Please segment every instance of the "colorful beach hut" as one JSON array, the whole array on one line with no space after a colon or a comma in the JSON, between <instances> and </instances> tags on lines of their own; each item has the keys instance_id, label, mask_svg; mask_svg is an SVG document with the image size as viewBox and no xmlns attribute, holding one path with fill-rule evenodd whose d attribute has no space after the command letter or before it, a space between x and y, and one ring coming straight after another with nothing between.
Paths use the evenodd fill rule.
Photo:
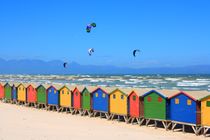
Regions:
<instances>
[{"instance_id":1,"label":"colorful beach hut","mask_svg":"<svg viewBox=\"0 0 210 140\"><path fill-rule=\"evenodd\" d=\"M91 104L92 93L91 95L92 91L93 91L97 88L93 86L87 86L89 87L85 87L82 91L81 93L82 97L82 115L86 115L86 114L90 116L92 115L92 111L91 113L92 107L91 109L92 102Z\"/></svg>"},{"instance_id":2,"label":"colorful beach hut","mask_svg":"<svg viewBox=\"0 0 210 140\"><path fill-rule=\"evenodd\" d=\"M70 111L71 113L72 105L72 100L70 87L65 85L66 86L63 86L60 90L60 106L62 110L63 112L63 110Z\"/></svg>"},{"instance_id":3,"label":"colorful beach hut","mask_svg":"<svg viewBox=\"0 0 210 140\"><path fill-rule=\"evenodd\" d=\"M11 84L12 86L12 103L17 103L17 86L20 84L15 83Z\"/></svg>"},{"instance_id":4,"label":"colorful beach hut","mask_svg":"<svg viewBox=\"0 0 210 140\"><path fill-rule=\"evenodd\" d=\"M128 94L132 91L129 89L123 89L123 91L117 88L118 89L113 90L109 95L110 95L110 106L109 104L110 110L110 119L113 120L115 116L116 117L117 117L119 122L120 118L121 116L127 123L128 117L127 119L128 113L128 109L127 111L128 107L127 100Z\"/></svg>"},{"instance_id":5,"label":"colorful beach hut","mask_svg":"<svg viewBox=\"0 0 210 140\"><path fill-rule=\"evenodd\" d=\"M84 89L84 86L78 86L74 88L72 88L73 90L72 91L73 105L73 113L76 114L77 113L82 114L82 110L80 109L82 109L82 105L81 102L82 104L81 100L82 98L80 97L82 97L81 93Z\"/></svg>"},{"instance_id":6,"label":"colorful beach hut","mask_svg":"<svg viewBox=\"0 0 210 140\"><path fill-rule=\"evenodd\" d=\"M143 122L143 119L142 119L144 116L144 107L143 98L141 96L149 91L148 89L143 89L133 88L128 97L128 106L129 118L129 122L131 119L131 123L137 122L140 126Z\"/></svg>"},{"instance_id":7,"label":"colorful beach hut","mask_svg":"<svg viewBox=\"0 0 210 140\"><path fill-rule=\"evenodd\" d=\"M50 110L51 108L57 110L55 111L59 111L59 93L60 95L59 90L61 87L60 85L51 85L47 90L47 94L48 104L48 108L46 109Z\"/></svg>"},{"instance_id":8,"label":"colorful beach hut","mask_svg":"<svg viewBox=\"0 0 210 140\"><path fill-rule=\"evenodd\" d=\"M27 84L24 84L22 83L18 85L17 88L17 98L18 104L25 104L27 100L26 95L26 90Z\"/></svg>"},{"instance_id":9,"label":"colorful beach hut","mask_svg":"<svg viewBox=\"0 0 210 140\"><path fill-rule=\"evenodd\" d=\"M209 93L204 91L205 92L197 91L189 91L185 92L181 91L176 94L170 97L170 119L172 122L173 123L172 130L174 130L178 123L179 124L183 125L182 127L186 125L189 126L191 126L195 133L196 134L198 134L200 131L197 126L201 124L201 108L199 100L204 97L209 95ZM209 120L209 115L208 118Z\"/></svg>"},{"instance_id":10,"label":"colorful beach hut","mask_svg":"<svg viewBox=\"0 0 210 140\"><path fill-rule=\"evenodd\" d=\"M26 89L27 89L27 103L30 107L30 104L32 106L36 106L37 100L37 93L36 89L37 85L35 84L29 84Z\"/></svg>"},{"instance_id":11,"label":"colorful beach hut","mask_svg":"<svg viewBox=\"0 0 210 140\"><path fill-rule=\"evenodd\" d=\"M205 91L201 91L203 92L200 92L200 94L204 92L205 92L206 96L204 96L200 99L201 103L201 124L204 128L204 134L205 136L210 129L210 92Z\"/></svg>"},{"instance_id":12,"label":"colorful beach hut","mask_svg":"<svg viewBox=\"0 0 210 140\"><path fill-rule=\"evenodd\" d=\"M4 94L4 83L0 83L0 100L4 99L5 95Z\"/></svg>"},{"instance_id":13,"label":"colorful beach hut","mask_svg":"<svg viewBox=\"0 0 210 140\"><path fill-rule=\"evenodd\" d=\"M98 113L100 116L100 117L104 117L105 116L108 120L109 118L109 92L112 92L107 90L109 89L106 90L106 91L99 87L100 88L95 89L92 93L92 104L93 114L95 117Z\"/></svg>"},{"instance_id":14,"label":"colorful beach hut","mask_svg":"<svg viewBox=\"0 0 210 140\"><path fill-rule=\"evenodd\" d=\"M6 83L4 86L4 90L5 100L7 102L11 102L12 100L12 85L10 83Z\"/></svg>"},{"instance_id":15,"label":"colorful beach hut","mask_svg":"<svg viewBox=\"0 0 210 140\"><path fill-rule=\"evenodd\" d=\"M49 85L43 84L41 85L40 85L36 88L37 96L37 100L38 108L46 108L47 106L47 90L49 87Z\"/></svg>"},{"instance_id":16,"label":"colorful beach hut","mask_svg":"<svg viewBox=\"0 0 210 140\"><path fill-rule=\"evenodd\" d=\"M155 127L157 127L157 123L160 122L162 123L166 130L170 126L166 126L168 121L167 122L169 115L169 103L167 99L168 97L172 96L177 93L177 91L171 90L151 90L143 95L144 103L144 117L146 121L146 125L148 126L150 122L154 122Z\"/></svg>"}]
</instances>

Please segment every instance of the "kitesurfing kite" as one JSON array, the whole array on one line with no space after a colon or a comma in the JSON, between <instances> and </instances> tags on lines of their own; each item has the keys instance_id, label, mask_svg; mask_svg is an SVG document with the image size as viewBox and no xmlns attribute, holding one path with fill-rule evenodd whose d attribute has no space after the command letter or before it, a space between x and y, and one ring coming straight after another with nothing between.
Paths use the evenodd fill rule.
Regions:
<instances>
[{"instance_id":1,"label":"kitesurfing kite","mask_svg":"<svg viewBox=\"0 0 210 140\"><path fill-rule=\"evenodd\" d=\"M133 56L136 57L138 51L139 52L141 51L137 49L133 51Z\"/></svg>"},{"instance_id":2,"label":"kitesurfing kite","mask_svg":"<svg viewBox=\"0 0 210 140\"><path fill-rule=\"evenodd\" d=\"M67 62L64 62L63 65L64 68L67 68Z\"/></svg>"},{"instance_id":3,"label":"kitesurfing kite","mask_svg":"<svg viewBox=\"0 0 210 140\"><path fill-rule=\"evenodd\" d=\"M90 48L89 50L88 48L88 52L89 56L93 55L91 54L94 53L94 48Z\"/></svg>"},{"instance_id":4,"label":"kitesurfing kite","mask_svg":"<svg viewBox=\"0 0 210 140\"><path fill-rule=\"evenodd\" d=\"M90 23L92 24L88 24L86 28L86 32L89 33L91 32L92 28L95 28L96 27L96 23Z\"/></svg>"}]
</instances>

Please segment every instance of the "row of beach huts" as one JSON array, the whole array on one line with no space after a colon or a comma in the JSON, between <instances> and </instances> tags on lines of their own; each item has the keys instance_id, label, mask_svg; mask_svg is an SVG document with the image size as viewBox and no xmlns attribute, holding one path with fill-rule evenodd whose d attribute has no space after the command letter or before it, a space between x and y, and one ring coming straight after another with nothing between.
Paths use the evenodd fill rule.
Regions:
<instances>
[{"instance_id":1,"label":"row of beach huts","mask_svg":"<svg viewBox=\"0 0 210 140\"><path fill-rule=\"evenodd\" d=\"M206 91L190 91L186 92L175 90L157 90L133 88L126 88L100 87L88 86L58 85L51 85L41 84L41 85L21 83L9 83L0 83L0 98L3 102L29 106L41 109L54 110L60 112L68 112L72 114L79 114L83 116L98 117L105 118L109 120L114 120L123 121L127 123L150 126L157 128L162 127L167 130L188 132L192 132L198 135L203 134L204 136L208 136L210 131L210 92Z\"/></svg>"}]
</instances>

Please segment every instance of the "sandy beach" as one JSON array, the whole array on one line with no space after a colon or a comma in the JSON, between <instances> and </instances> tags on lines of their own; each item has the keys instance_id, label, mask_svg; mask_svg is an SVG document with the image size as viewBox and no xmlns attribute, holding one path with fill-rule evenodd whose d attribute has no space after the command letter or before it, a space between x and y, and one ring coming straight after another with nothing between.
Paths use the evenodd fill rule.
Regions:
<instances>
[{"instance_id":1,"label":"sandy beach","mask_svg":"<svg viewBox=\"0 0 210 140\"><path fill-rule=\"evenodd\" d=\"M126 124L122 122L110 121L105 120L107 119L94 118L84 117L77 115L73 115L64 113L50 112L42 110L9 104L1 103L0 104L0 112L1 116L0 123L0 140L8 140L12 139L21 140L55 140L60 139L64 140L85 139L103 139L101 140L114 139L126 140L130 139L135 140L143 139L150 140L157 139L166 140L170 139L181 140L179 139L188 140L194 140L207 139L202 136L198 136L198 137L193 134L178 132L165 131L163 128L156 129L149 127L144 126L140 127L135 125Z\"/></svg>"}]
</instances>

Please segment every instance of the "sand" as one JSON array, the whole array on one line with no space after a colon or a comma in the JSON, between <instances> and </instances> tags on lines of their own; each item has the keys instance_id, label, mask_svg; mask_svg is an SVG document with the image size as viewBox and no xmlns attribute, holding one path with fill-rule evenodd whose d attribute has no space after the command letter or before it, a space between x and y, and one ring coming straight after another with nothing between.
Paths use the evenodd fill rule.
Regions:
<instances>
[{"instance_id":1,"label":"sand","mask_svg":"<svg viewBox=\"0 0 210 140\"><path fill-rule=\"evenodd\" d=\"M64 113L50 112L42 110L9 104L1 103L0 101L0 140L8 140L12 139L21 140L73 140L77 139L78 140L107 140L109 139L130 140L128 139L137 140L143 139L148 140L152 140L156 139L165 140L173 139L178 140L194 140L207 139L202 136L195 136L194 134L178 132L166 131L162 128L156 129L152 127L148 127L144 126L141 127L136 125L126 124L124 122L108 121L105 119L84 117L77 115L73 115Z\"/></svg>"}]
</instances>

